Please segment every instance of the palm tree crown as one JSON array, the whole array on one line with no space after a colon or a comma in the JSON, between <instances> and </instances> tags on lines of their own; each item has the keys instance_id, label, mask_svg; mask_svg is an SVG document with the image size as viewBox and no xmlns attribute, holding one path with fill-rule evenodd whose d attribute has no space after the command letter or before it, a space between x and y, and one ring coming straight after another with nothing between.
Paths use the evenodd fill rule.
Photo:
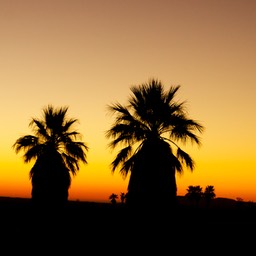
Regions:
<instances>
[{"instance_id":1,"label":"palm tree crown","mask_svg":"<svg viewBox=\"0 0 256 256\"><path fill-rule=\"evenodd\" d=\"M197 207L199 205L199 201L200 201L203 195L202 188L201 186L197 185L196 186L190 185L187 190L187 193L185 195L187 198L194 202Z\"/></svg>"},{"instance_id":2,"label":"palm tree crown","mask_svg":"<svg viewBox=\"0 0 256 256\"><path fill-rule=\"evenodd\" d=\"M178 146L178 141L184 144L188 141L201 145L200 139L196 132L202 133L204 128L200 123L188 117L185 107L185 102L177 103L174 99L180 86L172 87L166 92L160 80L154 79L150 79L148 83L145 83L138 86L132 86L131 89L132 94L128 100L129 104L126 106L116 103L108 106L109 113L115 114L115 122L106 133L106 137L111 140L109 147L113 149L120 146L120 150L111 164L111 169L113 173L118 167L122 176L126 178L128 173L131 173L128 189L131 189L132 185L137 182L137 190L143 190L143 182L147 183L151 189L159 179L158 189L165 193L169 193L171 185L173 192L171 193L176 193L176 184L173 175L177 172L182 173L184 165L193 171L194 167L194 161L189 155ZM165 178L172 179L172 184L166 185L170 187L165 190L161 190ZM169 173L173 172L172 178L167 175L162 176L165 168ZM146 182L145 177L151 175L149 170L152 170L152 178ZM136 173L140 173L141 178L133 178ZM149 196L144 188L143 197ZM127 202L130 195L128 191Z\"/></svg>"},{"instance_id":3,"label":"palm tree crown","mask_svg":"<svg viewBox=\"0 0 256 256\"><path fill-rule=\"evenodd\" d=\"M65 176L61 179L66 179L65 183L66 189L70 186L70 173L75 175L79 169L79 160L86 164L87 164L86 153L88 149L87 145L81 141L76 141L77 138L81 137L80 133L71 129L78 120L72 118L68 119L67 116L68 107L63 107L54 109L53 105L49 105L43 109L43 116L42 120L35 118L32 119L29 125L32 129L35 135L26 135L17 139L13 146L17 154L22 150L24 150L24 162L27 163L34 159L35 163L30 172L30 178L32 181L32 185L37 192L36 186L42 188L42 182L46 188L45 187L44 194L47 190L50 194L50 179L56 176L61 177L57 175L57 170ZM56 180L52 183L56 182L55 186L58 187L57 183L61 181ZM33 190L32 191L32 198L33 196Z\"/></svg>"}]
</instances>

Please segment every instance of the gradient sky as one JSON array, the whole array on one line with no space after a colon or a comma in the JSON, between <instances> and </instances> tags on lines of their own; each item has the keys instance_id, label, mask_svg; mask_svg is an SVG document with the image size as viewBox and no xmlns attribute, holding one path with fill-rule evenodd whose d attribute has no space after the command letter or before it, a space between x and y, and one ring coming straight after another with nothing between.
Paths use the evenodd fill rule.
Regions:
<instances>
[{"instance_id":1,"label":"gradient sky","mask_svg":"<svg viewBox=\"0 0 256 256\"><path fill-rule=\"evenodd\" d=\"M189 185L200 185L203 189L208 185L215 186L216 197L241 198L245 201L256 201L256 99L256 0L139 0L43 0L0 0L0 84L1 88L0 101L1 105L0 148L0 195L15 197L31 197L31 185L28 174L33 163L24 164L21 153L17 155L11 147L20 136L33 134L28 125L32 117L41 117L43 107L51 103L55 107L69 106L68 116L80 119L76 129L83 135L83 140L90 147L87 155L88 165L81 165L80 170L72 180L69 196L70 200L108 201L109 194L127 192L128 178L124 180L118 172L111 173L110 164L116 154L107 148L108 141L105 137L105 132L115 120L106 111L106 105L116 102L127 104L131 85L136 85L146 82L153 77L159 79L167 89L171 86L181 85L176 100L187 101L189 116L203 124L206 130L202 135L202 147L188 145L184 150L192 156L196 163L196 168L192 173L186 168L182 176L177 175L178 195L184 195Z\"/></svg>"}]
</instances>

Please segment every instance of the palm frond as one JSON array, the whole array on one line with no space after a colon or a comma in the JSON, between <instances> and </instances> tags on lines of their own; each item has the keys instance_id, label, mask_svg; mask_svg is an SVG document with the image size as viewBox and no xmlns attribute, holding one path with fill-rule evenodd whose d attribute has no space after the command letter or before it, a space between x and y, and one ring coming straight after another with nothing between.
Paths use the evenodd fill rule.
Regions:
<instances>
[{"instance_id":1,"label":"palm frond","mask_svg":"<svg viewBox=\"0 0 256 256\"><path fill-rule=\"evenodd\" d=\"M25 164L26 163L27 163L34 159L37 159L45 150L45 145L43 144L38 144L26 149L26 151L23 156Z\"/></svg>"},{"instance_id":2,"label":"palm frond","mask_svg":"<svg viewBox=\"0 0 256 256\"><path fill-rule=\"evenodd\" d=\"M111 163L112 171L113 173L119 165L126 161L130 153L131 153L132 148L130 145L120 150L117 155L113 162Z\"/></svg>"},{"instance_id":3,"label":"palm frond","mask_svg":"<svg viewBox=\"0 0 256 256\"><path fill-rule=\"evenodd\" d=\"M182 150L178 147L177 152L177 158L182 160L181 161L183 164L184 162L186 166L192 171L194 170L195 164L193 160L186 152Z\"/></svg>"},{"instance_id":4,"label":"palm frond","mask_svg":"<svg viewBox=\"0 0 256 256\"><path fill-rule=\"evenodd\" d=\"M64 145L67 153L73 157L74 158L87 164L86 155L86 153L89 149L87 145L83 142L78 141L78 142L67 143Z\"/></svg>"},{"instance_id":5,"label":"palm frond","mask_svg":"<svg viewBox=\"0 0 256 256\"><path fill-rule=\"evenodd\" d=\"M134 164L134 156L133 154L130 158L123 162L123 165L120 170L120 173L123 179L127 179L126 178L128 174L130 170L131 171Z\"/></svg>"},{"instance_id":6,"label":"palm frond","mask_svg":"<svg viewBox=\"0 0 256 256\"><path fill-rule=\"evenodd\" d=\"M63 131L66 132L70 130L70 129L74 124L78 122L78 119L69 119L68 121L64 122L63 127ZM77 132L73 132L75 136L75 134Z\"/></svg>"},{"instance_id":7,"label":"palm frond","mask_svg":"<svg viewBox=\"0 0 256 256\"><path fill-rule=\"evenodd\" d=\"M13 147L16 153L20 153L18 152L23 149L25 150L32 147L37 145L38 143L38 138L35 136L31 135L27 135L22 137L21 137L18 139L16 141L13 145Z\"/></svg>"}]
</instances>

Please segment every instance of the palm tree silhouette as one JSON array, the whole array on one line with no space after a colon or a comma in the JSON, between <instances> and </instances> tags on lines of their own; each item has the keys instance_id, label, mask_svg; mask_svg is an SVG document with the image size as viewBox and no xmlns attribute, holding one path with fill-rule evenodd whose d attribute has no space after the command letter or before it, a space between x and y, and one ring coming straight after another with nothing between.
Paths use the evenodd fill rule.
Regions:
<instances>
[{"instance_id":1,"label":"palm tree silhouette","mask_svg":"<svg viewBox=\"0 0 256 256\"><path fill-rule=\"evenodd\" d=\"M209 206L212 200L216 197L215 190L214 186L210 185L207 185L205 189L203 195L205 199L206 203L206 207L210 207Z\"/></svg>"},{"instance_id":2,"label":"palm tree silhouette","mask_svg":"<svg viewBox=\"0 0 256 256\"><path fill-rule=\"evenodd\" d=\"M120 194L120 199L122 204L124 204L126 199L126 193L122 192Z\"/></svg>"},{"instance_id":3,"label":"palm tree silhouette","mask_svg":"<svg viewBox=\"0 0 256 256\"><path fill-rule=\"evenodd\" d=\"M112 126L106 132L106 138L112 139L108 146L112 149L114 149L120 146L120 150L111 164L111 169L113 173L120 166L119 170L124 179L130 174L126 203L131 205L138 206L143 204L148 205L152 203L160 205L176 202L176 197L177 191L175 173L183 173L183 164L193 172L194 166L194 162L190 156L178 146L177 142L181 142L185 144L188 140L200 145L200 139L196 133L197 132L201 133L204 128L200 123L189 118L187 115L184 102L178 103L173 100L180 86L172 87L165 93L164 88L160 80L150 78L149 82L136 86L131 87L132 94L128 100L129 104L126 106L116 103L108 106L108 110L111 114L115 114L115 120Z\"/></svg>"},{"instance_id":4,"label":"palm tree silhouette","mask_svg":"<svg viewBox=\"0 0 256 256\"><path fill-rule=\"evenodd\" d=\"M116 199L118 199L118 195L114 193L112 193L109 197L110 200L112 204L116 204Z\"/></svg>"},{"instance_id":5,"label":"palm tree silhouette","mask_svg":"<svg viewBox=\"0 0 256 256\"><path fill-rule=\"evenodd\" d=\"M191 203L192 201L197 208L199 205L199 203L203 195L202 188L202 187L198 185L196 186L194 186L190 185L189 187L188 185L187 193L185 195L190 201L191 199Z\"/></svg>"},{"instance_id":6,"label":"palm tree silhouette","mask_svg":"<svg viewBox=\"0 0 256 256\"><path fill-rule=\"evenodd\" d=\"M71 182L71 177L70 173L75 176L79 168L79 160L86 164L87 164L86 154L88 150L87 145L81 141L76 141L76 138L81 137L80 133L71 129L78 120L72 118L68 119L67 116L68 107L55 108L51 105L49 105L43 109L43 116L42 120L33 117L29 124L35 135L26 135L17 139L13 146L16 153L18 153L22 150L26 151L23 156L25 164L33 160L36 160L30 171L29 175L32 185L32 189L31 193L33 202L40 204L47 203L62 204L68 201L68 192Z\"/></svg>"}]
</instances>

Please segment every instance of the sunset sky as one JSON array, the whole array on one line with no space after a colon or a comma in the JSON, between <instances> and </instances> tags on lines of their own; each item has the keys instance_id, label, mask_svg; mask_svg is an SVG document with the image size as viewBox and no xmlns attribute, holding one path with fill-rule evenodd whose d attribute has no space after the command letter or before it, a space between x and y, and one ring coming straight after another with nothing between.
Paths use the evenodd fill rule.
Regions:
<instances>
[{"instance_id":1,"label":"sunset sky","mask_svg":"<svg viewBox=\"0 0 256 256\"><path fill-rule=\"evenodd\" d=\"M23 162L22 153L16 154L12 146L19 137L32 133L29 124L32 117L40 118L44 107L49 104L57 107L68 106L68 116L80 120L76 128L83 136L82 140L88 145L87 165L81 164L79 172L73 177L69 195L70 200L108 201L109 194L127 192L128 178L124 180L118 172L111 173L110 164L116 155L107 146L109 142L105 136L105 132L115 120L107 113L107 105L116 102L126 105L131 92L129 87L143 83L154 77L161 80L166 89L177 85L181 86L177 94L177 101L186 101L189 116L204 125L205 131L201 136L203 146L189 145L184 149L194 159L196 166L192 173L185 168L183 175L177 175L178 195L184 195L189 185L200 185L203 189L208 185L214 185L216 197L240 198L246 201L256 201L256 14L256 1L252 0L124 0L0 0L0 84L1 88L0 101L1 106L0 147L0 196L23 197L31 197L31 184L29 178L29 172L34 162L27 164Z\"/></svg>"}]
</instances>

